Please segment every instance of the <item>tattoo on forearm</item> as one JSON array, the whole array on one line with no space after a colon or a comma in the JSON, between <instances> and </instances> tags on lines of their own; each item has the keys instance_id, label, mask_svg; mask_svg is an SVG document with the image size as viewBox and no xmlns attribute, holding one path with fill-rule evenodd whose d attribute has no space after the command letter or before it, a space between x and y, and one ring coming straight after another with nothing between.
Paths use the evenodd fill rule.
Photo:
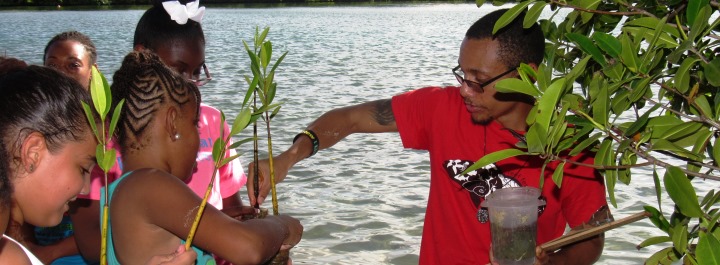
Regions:
<instances>
[{"instance_id":1,"label":"tattoo on forearm","mask_svg":"<svg viewBox=\"0 0 720 265\"><path fill-rule=\"evenodd\" d=\"M378 124L385 126L395 122L394 113L393 115L392 108L391 99L387 99L383 100L380 100L375 103L374 113L373 114Z\"/></svg>"}]
</instances>

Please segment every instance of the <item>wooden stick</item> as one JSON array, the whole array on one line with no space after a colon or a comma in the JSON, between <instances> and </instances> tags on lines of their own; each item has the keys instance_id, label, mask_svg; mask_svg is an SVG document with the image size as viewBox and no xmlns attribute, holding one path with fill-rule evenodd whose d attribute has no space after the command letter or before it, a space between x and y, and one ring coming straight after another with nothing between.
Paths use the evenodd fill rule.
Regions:
<instances>
[{"instance_id":1,"label":"wooden stick","mask_svg":"<svg viewBox=\"0 0 720 265\"><path fill-rule=\"evenodd\" d=\"M624 218L595 227L588 228L571 234L565 235L545 243L540 246L545 252L553 252L565 246L596 235L615 228L643 219L651 215L647 212L643 211Z\"/></svg>"}]
</instances>

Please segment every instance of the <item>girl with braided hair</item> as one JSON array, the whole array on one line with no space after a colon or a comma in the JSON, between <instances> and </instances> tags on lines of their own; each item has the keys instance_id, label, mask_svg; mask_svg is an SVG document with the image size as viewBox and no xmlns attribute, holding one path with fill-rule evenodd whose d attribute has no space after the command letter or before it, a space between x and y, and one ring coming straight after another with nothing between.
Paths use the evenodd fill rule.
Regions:
<instances>
[{"instance_id":1,"label":"girl with braided hair","mask_svg":"<svg viewBox=\"0 0 720 265\"><path fill-rule=\"evenodd\" d=\"M200 103L200 94L197 86L165 66L157 55L148 51L131 52L126 56L120 69L114 74L111 88L114 102L126 99L118 121L117 140L123 159L123 175L108 187L110 197L108 237L108 258L110 264L134 264L147 259L154 253L170 252L188 236L191 225L202 201L185 183L193 174L199 144L198 129ZM258 264L269 259L283 247L287 248L299 242L302 232L302 227L297 219L283 215L241 222L223 213L214 207L206 207L193 242L193 248L198 254L197 264L215 264L214 258L205 251L209 251L235 264Z\"/></svg>"},{"instance_id":2,"label":"girl with braided hair","mask_svg":"<svg viewBox=\"0 0 720 265\"><path fill-rule=\"evenodd\" d=\"M198 2L154 0L154 5L146 11L140 19L134 32L133 49L137 51L148 50L157 54L163 63L186 79L201 87L212 79L205 61L205 36L200 22L204 9ZM221 134L225 135L229 134L228 124L221 124L220 110L201 102L199 123L200 147L196 158L197 162L196 172L185 183L199 196L203 197L215 169L211 154L214 142ZM81 252L87 261L98 261L100 251L100 222L98 218L99 206L99 189L104 185L102 170L94 170L91 179L91 190L89 195L80 197L81 207L71 216L75 225L75 236ZM237 217L254 211L252 207L243 206L239 191L247 180L241 161L237 159L218 170L208 203L232 217ZM117 165L108 174L109 181L116 179L123 172L121 156L119 153ZM235 154L235 150L228 149L227 158Z\"/></svg>"}]
</instances>

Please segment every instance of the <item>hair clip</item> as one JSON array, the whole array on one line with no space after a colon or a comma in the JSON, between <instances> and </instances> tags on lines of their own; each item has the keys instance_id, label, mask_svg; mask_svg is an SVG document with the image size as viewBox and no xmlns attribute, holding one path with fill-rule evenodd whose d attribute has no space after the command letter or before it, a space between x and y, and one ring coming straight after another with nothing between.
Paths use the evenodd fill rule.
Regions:
<instances>
[{"instance_id":1,"label":"hair clip","mask_svg":"<svg viewBox=\"0 0 720 265\"><path fill-rule=\"evenodd\" d=\"M185 5L182 5L179 1L168 1L162 2L163 7L170 16L170 18L178 23L178 24L183 25L187 23L188 19L201 23L201 21L204 15L205 7L199 7L199 0L189 2Z\"/></svg>"}]
</instances>

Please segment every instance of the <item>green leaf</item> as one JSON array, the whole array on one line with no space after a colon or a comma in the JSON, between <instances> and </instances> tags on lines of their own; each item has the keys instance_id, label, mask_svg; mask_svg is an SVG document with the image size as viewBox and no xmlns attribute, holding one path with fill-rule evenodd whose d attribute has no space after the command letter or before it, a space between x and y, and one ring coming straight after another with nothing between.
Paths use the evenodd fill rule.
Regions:
<instances>
[{"instance_id":1,"label":"green leaf","mask_svg":"<svg viewBox=\"0 0 720 265\"><path fill-rule=\"evenodd\" d=\"M652 142L652 150L657 151L668 151L673 153L678 156L686 158L691 160L700 162L701 160L699 155L691 152L669 141L662 139L658 139Z\"/></svg>"},{"instance_id":2,"label":"green leaf","mask_svg":"<svg viewBox=\"0 0 720 265\"><path fill-rule=\"evenodd\" d=\"M651 35L648 39L647 35L646 37L648 44L647 51L643 57L641 64L643 66L643 73L647 73L649 64L648 61L652 61L655 57L655 53L654 51L656 46L659 47L668 46L663 44L663 41L658 41L665 37L664 42L671 42L671 47L677 46L675 39L671 38L663 32L663 26L668 24L666 22L667 17L663 17L653 29L652 37Z\"/></svg>"},{"instance_id":3,"label":"green leaf","mask_svg":"<svg viewBox=\"0 0 720 265\"><path fill-rule=\"evenodd\" d=\"M249 88L243 101L243 104L241 105L243 108L247 106L249 102L250 98L252 98L253 93L256 89L259 81L259 78L253 78L250 84L249 83Z\"/></svg>"},{"instance_id":4,"label":"green leaf","mask_svg":"<svg viewBox=\"0 0 720 265\"><path fill-rule=\"evenodd\" d=\"M230 135L233 136L238 134L239 133L249 125L252 114L252 110L249 108L245 108L240 111L236 117L231 130Z\"/></svg>"},{"instance_id":5,"label":"green leaf","mask_svg":"<svg viewBox=\"0 0 720 265\"><path fill-rule=\"evenodd\" d=\"M687 238L688 235L687 226L678 224L674 227L673 228L672 239L675 250L683 255L687 250L688 239Z\"/></svg>"},{"instance_id":6,"label":"green leaf","mask_svg":"<svg viewBox=\"0 0 720 265\"><path fill-rule=\"evenodd\" d=\"M659 105L654 105L651 109L647 111L634 122L632 124L624 133L626 137L632 137L639 131L646 126L649 120L649 118L650 114L659 108Z\"/></svg>"},{"instance_id":7,"label":"green leaf","mask_svg":"<svg viewBox=\"0 0 720 265\"><path fill-rule=\"evenodd\" d=\"M645 262L645 264L661 264L666 265L664 264L669 264L677 259L674 252L674 248L672 247L667 247L655 253L648 258Z\"/></svg>"},{"instance_id":8,"label":"green leaf","mask_svg":"<svg viewBox=\"0 0 720 265\"><path fill-rule=\"evenodd\" d=\"M495 88L498 92L505 93L520 93L536 97L540 96L539 92L535 86L529 83L519 79L515 78L507 78L499 81L495 84Z\"/></svg>"},{"instance_id":9,"label":"green leaf","mask_svg":"<svg viewBox=\"0 0 720 265\"><path fill-rule=\"evenodd\" d=\"M566 38L573 42L577 44L580 49L584 52L590 54L594 60L604 67L607 63L599 48L595 46L592 40L588 37L584 35L576 33L567 33Z\"/></svg>"},{"instance_id":10,"label":"green leaf","mask_svg":"<svg viewBox=\"0 0 720 265\"><path fill-rule=\"evenodd\" d=\"M554 148L558 145L558 143L563 137L567 129L568 124L565 121L565 115L567 112L566 106L561 110L561 114L559 114L554 126L551 126L551 131L550 135L551 139L548 143L549 147L550 147L549 152L553 152ZM559 150L564 150L563 148Z\"/></svg>"},{"instance_id":11,"label":"green leaf","mask_svg":"<svg viewBox=\"0 0 720 265\"><path fill-rule=\"evenodd\" d=\"M718 87L720 86L720 58L716 58L709 62L711 63L704 64L704 68L705 76L709 84L713 86Z\"/></svg>"},{"instance_id":12,"label":"green leaf","mask_svg":"<svg viewBox=\"0 0 720 265\"><path fill-rule=\"evenodd\" d=\"M689 0L687 6L686 11L686 15L688 23L688 26L693 25L694 25L696 19L702 8L709 4L709 0Z\"/></svg>"},{"instance_id":13,"label":"green leaf","mask_svg":"<svg viewBox=\"0 0 720 265\"><path fill-rule=\"evenodd\" d=\"M560 163L553 173L552 178L554 183L555 183L558 188L561 188L561 183L562 185L564 167L566 162L561 162L563 163Z\"/></svg>"},{"instance_id":14,"label":"green leaf","mask_svg":"<svg viewBox=\"0 0 720 265\"><path fill-rule=\"evenodd\" d=\"M690 68L694 67L692 66L700 60L696 58L687 57L682 63L678 69L676 73L674 78L675 88L682 93L686 93L688 91L690 83Z\"/></svg>"},{"instance_id":15,"label":"green leaf","mask_svg":"<svg viewBox=\"0 0 720 265\"><path fill-rule=\"evenodd\" d=\"M697 95L697 96L694 101L695 105L693 107L699 110L700 111L700 115L704 117L714 117L715 114L712 111L712 109L705 95Z\"/></svg>"},{"instance_id":16,"label":"green leaf","mask_svg":"<svg viewBox=\"0 0 720 265\"><path fill-rule=\"evenodd\" d=\"M652 206L646 205L642 207L646 212L650 213L650 214L649 218L654 225L661 230L667 233L670 233L670 225L666 218L662 215L662 213Z\"/></svg>"},{"instance_id":17,"label":"green leaf","mask_svg":"<svg viewBox=\"0 0 720 265\"><path fill-rule=\"evenodd\" d=\"M94 112L86 102L81 102L84 112L89 123L95 136L97 141L102 144L102 138L98 129L96 121L94 119Z\"/></svg>"},{"instance_id":18,"label":"green leaf","mask_svg":"<svg viewBox=\"0 0 720 265\"><path fill-rule=\"evenodd\" d=\"M109 96L110 95L109 86L103 75L99 71L93 64L91 72L91 78L90 89L91 95L95 109L100 115L101 120L104 124L104 119L109 111L111 99Z\"/></svg>"},{"instance_id":19,"label":"green leaf","mask_svg":"<svg viewBox=\"0 0 720 265\"><path fill-rule=\"evenodd\" d=\"M244 139L240 141L234 142L229 146L228 145L228 149L236 149L243 144L254 140L257 139L254 137L251 137Z\"/></svg>"},{"instance_id":20,"label":"green leaf","mask_svg":"<svg viewBox=\"0 0 720 265\"><path fill-rule=\"evenodd\" d=\"M685 174L678 168L674 166L667 167L667 169L663 180L665 188L668 194L678 207L681 213L690 217L700 217L704 215L699 205L698 199L693 186Z\"/></svg>"},{"instance_id":21,"label":"green leaf","mask_svg":"<svg viewBox=\"0 0 720 265\"><path fill-rule=\"evenodd\" d=\"M601 32L593 32L593 38L597 44L599 48L606 52L610 57L617 58L620 54L622 50L622 46L619 40L613 36L609 34Z\"/></svg>"},{"instance_id":22,"label":"green leaf","mask_svg":"<svg viewBox=\"0 0 720 265\"><path fill-rule=\"evenodd\" d=\"M679 45L675 38L665 32L657 31L646 31L648 30L636 31L632 27L625 30L628 32L634 32L638 36L641 31L643 37L653 44L653 47L668 48L672 49L678 47Z\"/></svg>"},{"instance_id":23,"label":"green leaf","mask_svg":"<svg viewBox=\"0 0 720 265\"><path fill-rule=\"evenodd\" d=\"M526 134L526 138L528 147L528 153L533 154L545 154L545 148L547 144L547 137L548 139L547 131L536 123L536 124L531 125Z\"/></svg>"},{"instance_id":24,"label":"green leaf","mask_svg":"<svg viewBox=\"0 0 720 265\"><path fill-rule=\"evenodd\" d=\"M113 149L109 149L104 152L104 153L102 162L100 167L101 167L106 174L113 167L116 161L117 155L116 151Z\"/></svg>"},{"instance_id":25,"label":"green leaf","mask_svg":"<svg viewBox=\"0 0 720 265\"><path fill-rule=\"evenodd\" d=\"M105 148L103 144L101 143L100 143L96 145L96 149L95 154L98 165L102 170L106 172L108 171L102 168L104 159L105 152Z\"/></svg>"},{"instance_id":26,"label":"green leaf","mask_svg":"<svg viewBox=\"0 0 720 265\"><path fill-rule=\"evenodd\" d=\"M692 143L693 149L690 151L699 155L703 161L706 158L704 150L710 147L709 144L710 137L712 136L713 132L707 128L703 128L695 134L690 137L685 138L688 140L693 140L691 139L695 137L693 145ZM701 167L696 164L692 163L688 163L687 169L696 173L700 171ZM681 142L675 142L678 143L683 143ZM711 151L708 152L711 153Z\"/></svg>"},{"instance_id":27,"label":"green leaf","mask_svg":"<svg viewBox=\"0 0 720 265\"><path fill-rule=\"evenodd\" d=\"M229 157L225 158L220 162L219 166L221 167L227 164L233 160L239 157L240 155L241 154L236 154Z\"/></svg>"},{"instance_id":28,"label":"green leaf","mask_svg":"<svg viewBox=\"0 0 720 265\"><path fill-rule=\"evenodd\" d=\"M481 7L485 2L485 0L476 0L476 5L477 7Z\"/></svg>"},{"instance_id":29,"label":"green leaf","mask_svg":"<svg viewBox=\"0 0 720 265\"><path fill-rule=\"evenodd\" d=\"M713 158L715 162L719 165L720 165L720 137L716 137L713 147L712 152Z\"/></svg>"},{"instance_id":30,"label":"green leaf","mask_svg":"<svg viewBox=\"0 0 720 265\"><path fill-rule=\"evenodd\" d=\"M508 158L517 156L521 155L525 155L528 153L521 150L515 149L506 149L497 151L484 156L460 174L467 174L467 173L481 168L488 165Z\"/></svg>"},{"instance_id":31,"label":"green leaf","mask_svg":"<svg viewBox=\"0 0 720 265\"><path fill-rule=\"evenodd\" d=\"M272 72L273 76L276 69L284 59L288 52L286 51L281 55L273 66L271 70L271 74Z\"/></svg>"},{"instance_id":32,"label":"green leaf","mask_svg":"<svg viewBox=\"0 0 720 265\"><path fill-rule=\"evenodd\" d=\"M498 19L493 28L492 35L496 34L502 28L509 24L521 14L523 13L528 5L535 2L535 0L527 0L529 1L522 2L514 6L507 11Z\"/></svg>"},{"instance_id":33,"label":"green leaf","mask_svg":"<svg viewBox=\"0 0 720 265\"><path fill-rule=\"evenodd\" d=\"M662 206L662 187L660 183L660 179L658 174L656 170L653 170L653 177L655 192L657 203L661 208Z\"/></svg>"},{"instance_id":34,"label":"green leaf","mask_svg":"<svg viewBox=\"0 0 720 265\"><path fill-rule=\"evenodd\" d=\"M555 112L556 106L559 99L563 91L565 84L565 78L559 78L552 83L545 92L539 100L538 105L538 111L536 117L536 124L540 124L542 131L548 132L550 122Z\"/></svg>"},{"instance_id":35,"label":"green leaf","mask_svg":"<svg viewBox=\"0 0 720 265\"><path fill-rule=\"evenodd\" d=\"M596 144L598 140L599 139L604 135L600 133L597 133L593 135L592 136L585 139L573 148L569 154L571 156L575 156L579 154L581 152L586 149L591 145Z\"/></svg>"},{"instance_id":36,"label":"green leaf","mask_svg":"<svg viewBox=\"0 0 720 265\"><path fill-rule=\"evenodd\" d=\"M635 247L639 250L646 247L672 241L670 237L666 236L658 236L654 237L648 238Z\"/></svg>"},{"instance_id":37,"label":"green leaf","mask_svg":"<svg viewBox=\"0 0 720 265\"><path fill-rule=\"evenodd\" d=\"M531 27L535 24L542 13L543 10L547 3L543 1L539 1L534 4L525 15L523 23L523 27L527 29Z\"/></svg>"},{"instance_id":38,"label":"green leaf","mask_svg":"<svg viewBox=\"0 0 720 265\"><path fill-rule=\"evenodd\" d=\"M578 63L573 66L571 70L565 77L566 81L564 82L566 87L567 87L571 88L573 83L578 77L583 75L583 74L586 70L586 66L589 61L592 57L590 56L585 56L585 57L581 59Z\"/></svg>"},{"instance_id":39,"label":"green leaf","mask_svg":"<svg viewBox=\"0 0 720 265\"><path fill-rule=\"evenodd\" d=\"M664 139L670 141L675 141L679 139L693 134L699 130L703 127L703 123L699 122L695 122L691 121L692 122L684 122L673 126L662 134L657 137L660 139Z\"/></svg>"},{"instance_id":40,"label":"green leaf","mask_svg":"<svg viewBox=\"0 0 720 265\"><path fill-rule=\"evenodd\" d=\"M720 252L717 250L720 249L720 241L712 234L704 233L700 233L700 237L697 246L696 251L696 255L698 264L720 264Z\"/></svg>"},{"instance_id":41,"label":"green leaf","mask_svg":"<svg viewBox=\"0 0 720 265\"><path fill-rule=\"evenodd\" d=\"M607 86L601 86L599 89L599 93L597 94L595 99L593 99L592 105L593 119L598 123L604 127L608 125L608 117L610 106L609 107L610 99L608 94L608 90Z\"/></svg>"},{"instance_id":42,"label":"green leaf","mask_svg":"<svg viewBox=\"0 0 720 265\"><path fill-rule=\"evenodd\" d=\"M621 60L628 70L632 72L637 72L638 68L637 57L637 50L635 50L634 46L631 42L630 37L626 34L621 34L620 39L622 48L621 57L620 55Z\"/></svg>"},{"instance_id":43,"label":"green leaf","mask_svg":"<svg viewBox=\"0 0 720 265\"><path fill-rule=\"evenodd\" d=\"M218 137L215 141L213 145L212 157L214 162L220 161L220 159L224 157L224 148L226 145L224 140L222 137Z\"/></svg>"},{"instance_id":44,"label":"green leaf","mask_svg":"<svg viewBox=\"0 0 720 265\"><path fill-rule=\"evenodd\" d=\"M612 147L612 140L606 139L601 143L599 150L596 155L595 165L601 167L608 165L613 165L612 160L614 160ZM614 188L616 181L614 170L601 170L605 174L606 186L611 204L617 209L617 205L614 194Z\"/></svg>"},{"instance_id":45,"label":"green leaf","mask_svg":"<svg viewBox=\"0 0 720 265\"><path fill-rule=\"evenodd\" d=\"M656 17L652 17L644 16L627 21L624 25L624 27L632 26L655 30L657 28L662 27L662 31L667 33L678 39L681 35L679 31L676 27L670 25L660 19Z\"/></svg>"},{"instance_id":46,"label":"green leaf","mask_svg":"<svg viewBox=\"0 0 720 265\"><path fill-rule=\"evenodd\" d=\"M575 2L575 3L581 7L588 10L595 10L601 1L599 0L579 0ZM594 13L591 12L577 11L580 12L581 20L582 24L586 24L592 17Z\"/></svg>"},{"instance_id":47,"label":"green leaf","mask_svg":"<svg viewBox=\"0 0 720 265\"><path fill-rule=\"evenodd\" d=\"M263 104L271 104L276 94L276 88L277 84L276 83L272 83L268 88L267 92L267 96L266 100L268 100Z\"/></svg>"},{"instance_id":48,"label":"green leaf","mask_svg":"<svg viewBox=\"0 0 720 265\"><path fill-rule=\"evenodd\" d=\"M110 121L110 126L108 132L108 139L112 139L112 136L115 132L118 120L121 113L121 111L124 105L125 99L121 99L117 106L115 108L113 112L113 114Z\"/></svg>"},{"instance_id":49,"label":"green leaf","mask_svg":"<svg viewBox=\"0 0 720 265\"><path fill-rule=\"evenodd\" d=\"M261 48L260 52L260 56L263 68L264 69L266 69L269 64L270 60L272 56L272 43L269 41L265 42L264 42Z\"/></svg>"},{"instance_id":50,"label":"green leaf","mask_svg":"<svg viewBox=\"0 0 720 265\"><path fill-rule=\"evenodd\" d=\"M715 190L710 190L703 198L700 204L703 208L704 211L708 211L714 202L712 202L714 195Z\"/></svg>"},{"instance_id":51,"label":"green leaf","mask_svg":"<svg viewBox=\"0 0 720 265\"><path fill-rule=\"evenodd\" d=\"M632 83L633 90L632 91L628 98L629 102L635 102L643 98L643 97L651 87L649 85L651 81L654 81L654 78L649 77L639 80L634 80Z\"/></svg>"},{"instance_id":52,"label":"green leaf","mask_svg":"<svg viewBox=\"0 0 720 265\"><path fill-rule=\"evenodd\" d=\"M260 47L263 42L264 44L267 35L269 32L269 27L265 27L263 30L263 31L258 37L256 33L256 41L255 45L256 47ZM257 27L256 30L257 32Z\"/></svg>"},{"instance_id":53,"label":"green leaf","mask_svg":"<svg viewBox=\"0 0 720 265\"><path fill-rule=\"evenodd\" d=\"M277 106L275 109L274 108L271 114L270 117L271 121L278 113L281 108L281 106Z\"/></svg>"}]
</instances>

